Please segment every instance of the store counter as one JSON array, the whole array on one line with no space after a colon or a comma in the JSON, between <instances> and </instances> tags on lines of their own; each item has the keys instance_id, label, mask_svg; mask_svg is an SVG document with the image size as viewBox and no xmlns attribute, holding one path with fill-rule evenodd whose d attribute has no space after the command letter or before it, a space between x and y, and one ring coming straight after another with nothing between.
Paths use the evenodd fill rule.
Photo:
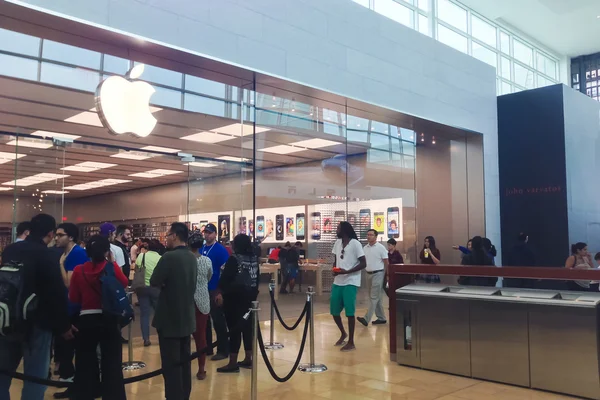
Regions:
<instances>
[{"instance_id":1,"label":"store counter","mask_svg":"<svg viewBox=\"0 0 600 400\"><path fill-rule=\"evenodd\" d=\"M392 266L390 277L390 344L391 358L400 364L471 377L600 400L600 336L598 330L600 323L600 293L486 287L452 286L437 284L420 284L410 283L415 270L421 273L444 275L502 276L506 277L581 280L599 280L600 271L567 270L560 268L513 268L436 266Z\"/></svg>"}]
</instances>

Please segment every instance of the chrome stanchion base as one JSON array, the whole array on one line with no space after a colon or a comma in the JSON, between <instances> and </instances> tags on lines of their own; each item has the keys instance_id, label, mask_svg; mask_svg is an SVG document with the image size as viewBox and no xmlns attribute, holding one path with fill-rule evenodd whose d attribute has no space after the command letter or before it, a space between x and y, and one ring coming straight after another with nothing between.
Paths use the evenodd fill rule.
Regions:
<instances>
[{"instance_id":1,"label":"chrome stanchion base","mask_svg":"<svg viewBox=\"0 0 600 400\"><path fill-rule=\"evenodd\" d=\"M308 363L304 364L300 364L298 368L299 371L309 373L319 373L327 371L328 368L323 364L313 364Z\"/></svg>"},{"instance_id":2,"label":"chrome stanchion base","mask_svg":"<svg viewBox=\"0 0 600 400\"><path fill-rule=\"evenodd\" d=\"M123 362L122 365L122 370L125 371L133 371L142 369L146 367L146 363L139 361L134 361L130 362Z\"/></svg>"},{"instance_id":3,"label":"chrome stanchion base","mask_svg":"<svg viewBox=\"0 0 600 400\"><path fill-rule=\"evenodd\" d=\"M280 343L274 342L270 343L266 343L264 346L265 349L270 350L276 350L283 349L284 347L284 345Z\"/></svg>"}]
</instances>

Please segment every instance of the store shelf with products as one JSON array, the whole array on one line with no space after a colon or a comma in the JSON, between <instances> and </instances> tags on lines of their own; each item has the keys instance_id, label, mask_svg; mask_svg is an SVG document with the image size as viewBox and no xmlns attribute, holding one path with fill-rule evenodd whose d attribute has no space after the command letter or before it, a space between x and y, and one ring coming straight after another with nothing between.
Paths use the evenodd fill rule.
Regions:
<instances>
[{"instance_id":1,"label":"store shelf with products","mask_svg":"<svg viewBox=\"0 0 600 400\"><path fill-rule=\"evenodd\" d=\"M3 251L5 247L9 245L12 241L12 232L11 225L9 224L0 224L0 253Z\"/></svg>"},{"instance_id":2,"label":"store shelf with products","mask_svg":"<svg viewBox=\"0 0 600 400\"><path fill-rule=\"evenodd\" d=\"M164 242L171 223L176 221L178 217L158 217L160 218L139 219L115 221L108 221L117 226L122 224L128 226L131 230L132 238L141 238L156 239L162 242ZM93 235L98 233L100 226L103 222L97 222L95 223L89 223L79 224L80 230L82 234L82 240L87 240Z\"/></svg>"}]
</instances>

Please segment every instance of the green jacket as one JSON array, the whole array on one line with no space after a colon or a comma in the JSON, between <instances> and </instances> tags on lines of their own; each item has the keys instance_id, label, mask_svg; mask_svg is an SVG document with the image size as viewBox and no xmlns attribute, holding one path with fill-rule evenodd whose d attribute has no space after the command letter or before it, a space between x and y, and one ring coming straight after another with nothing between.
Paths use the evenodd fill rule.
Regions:
<instances>
[{"instance_id":1,"label":"green jacket","mask_svg":"<svg viewBox=\"0 0 600 400\"><path fill-rule=\"evenodd\" d=\"M160 259L154 270L150 281L150 285L161 289L152 325L156 328L159 334L164 337L179 338L191 335L195 330L195 308L194 295L196 287L197 273L197 260L194 254L186 247L178 247L164 254Z\"/></svg>"}]
</instances>

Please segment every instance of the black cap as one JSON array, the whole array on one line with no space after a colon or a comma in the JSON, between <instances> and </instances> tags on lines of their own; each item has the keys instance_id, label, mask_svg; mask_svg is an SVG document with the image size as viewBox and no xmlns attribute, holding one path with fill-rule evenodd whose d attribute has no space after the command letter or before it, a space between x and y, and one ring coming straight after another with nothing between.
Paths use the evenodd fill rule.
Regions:
<instances>
[{"instance_id":1,"label":"black cap","mask_svg":"<svg viewBox=\"0 0 600 400\"><path fill-rule=\"evenodd\" d=\"M209 223L204 227L204 231L206 231L212 233L216 233L217 231L217 229L215 225L211 223Z\"/></svg>"}]
</instances>

